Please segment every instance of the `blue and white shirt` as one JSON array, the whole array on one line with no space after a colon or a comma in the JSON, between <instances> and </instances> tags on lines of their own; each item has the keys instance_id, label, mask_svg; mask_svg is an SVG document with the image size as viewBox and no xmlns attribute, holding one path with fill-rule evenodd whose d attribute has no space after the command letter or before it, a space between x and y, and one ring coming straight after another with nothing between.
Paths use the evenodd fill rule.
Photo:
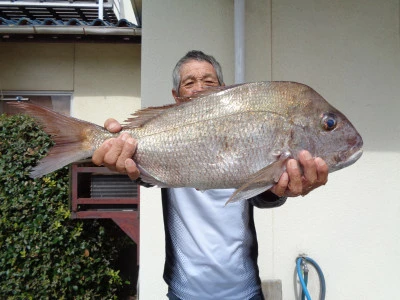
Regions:
<instances>
[{"instance_id":1,"label":"blue and white shirt","mask_svg":"<svg viewBox=\"0 0 400 300\"><path fill-rule=\"evenodd\" d=\"M175 189L163 189L163 209L166 238L166 259L164 273L164 279L173 293L181 299L200 300L215 299L238 300L248 299L260 292L260 281L257 263L258 248L253 216L253 204L259 205L250 201L241 201L224 205L235 190L229 189L198 191L192 188L177 188ZM268 201L264 207L273 207L283 204L285 199L279 197L277 201Z\"/></svg>"}]
</instances>

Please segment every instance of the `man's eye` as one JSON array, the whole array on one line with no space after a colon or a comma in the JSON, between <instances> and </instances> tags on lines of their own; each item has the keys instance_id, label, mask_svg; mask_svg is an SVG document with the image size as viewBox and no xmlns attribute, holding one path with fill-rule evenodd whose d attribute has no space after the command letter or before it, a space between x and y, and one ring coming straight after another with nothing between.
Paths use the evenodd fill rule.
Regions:
<instances>
[{"instance_id":1,"label":"man's eye","mask_svg":"<svg viewBox=\"0 0 400 300\"><path fill-rule=\"evenodd\" d=\"M186 82L184 85L184 87L189 87L193 86L193 82Z\"/></svg>"}]
</instances>

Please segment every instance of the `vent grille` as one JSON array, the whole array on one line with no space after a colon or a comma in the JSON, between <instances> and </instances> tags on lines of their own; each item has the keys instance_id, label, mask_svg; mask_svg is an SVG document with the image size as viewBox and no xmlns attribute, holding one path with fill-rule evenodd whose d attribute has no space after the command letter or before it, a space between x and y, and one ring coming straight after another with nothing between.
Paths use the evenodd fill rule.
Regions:
<instances>
[{"instance_id":1,"label":"vent grille","mask_svg":"<svg viewBox=\"0 0 400 300\"><path fill-rule=\"evenodd\" d=\"M136 198L138 195L138 190L137 185L133 182L125 175L91 175L91 198Z\"/></svg>"}]
</instances>

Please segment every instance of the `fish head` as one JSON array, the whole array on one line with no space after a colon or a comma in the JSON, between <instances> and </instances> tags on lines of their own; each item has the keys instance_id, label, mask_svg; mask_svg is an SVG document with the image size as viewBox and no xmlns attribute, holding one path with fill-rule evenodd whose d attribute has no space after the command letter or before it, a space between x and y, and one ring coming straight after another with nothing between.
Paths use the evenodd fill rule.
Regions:
<instances>
[{"instance_id":1,"label":"fish head","mask_svg":"<svg viewBox=\"0 0 400 300\"><path fill-rule=\"evenodd\" d=\"M363 140L360 134L346 116L327 102L324 98L308 86L303 85L300 93L296 96L299 104L295 113L292 113L292 122L297 125L293 127L292 131L294 131L292 145L296 150L293 152L298 152L304 149L309 151L316 157L321 157L327 164L330 172L336 171L351 165L357 161L362 155Z\"/></svg>"},{"instance_id":2,"label":"fish head","mask_svg":"<svg viewBox=\"0 0 400 300\"><path fill-rule=\"evenodd\" d=\"M330 110L320 114L319 119L319 138L320 142L317 148L318 156L324 159L329 167L329 172L333 172L351 165L357 161L361 156L363 152L363 141L361 136L352 124L342 113L335 109Z\"/></svg>"}]
</instances>

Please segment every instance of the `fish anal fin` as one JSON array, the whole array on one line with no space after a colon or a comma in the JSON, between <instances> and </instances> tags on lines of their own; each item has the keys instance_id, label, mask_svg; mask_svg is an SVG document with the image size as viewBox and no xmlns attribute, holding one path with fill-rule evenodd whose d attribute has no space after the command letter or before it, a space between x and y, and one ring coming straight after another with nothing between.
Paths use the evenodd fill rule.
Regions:
<instances>
[{"instance_id":1,"label":"fish anal fin","mask_svg":"<svg viewBox=\"0 0 400 300\"><path fill-rule=\"evenodd\" d=\"M235 191L225 205L229 203L251 198L267 190L273 186L279 179L285 170L287 160L291 157L291 153L288 151L276 153L277 160L269 165L263 168L249 177L247 181Z\"/></svg>"},{"instance_id":2,"label":"fish anal fin","mask_svg":"<svg viewBox=\"0 0 400 300\"><path fill-rule=\"evenodd\" d=\"M160 188L164 188L169 187L168 184L164 183L163 181L159 180L151 175L150 175L148 171L143 168L142 166L138 165L138 166L140 173L140 181L145 183L146 184L151 186L155 186Z\"/></svg>"}]
</instances>

